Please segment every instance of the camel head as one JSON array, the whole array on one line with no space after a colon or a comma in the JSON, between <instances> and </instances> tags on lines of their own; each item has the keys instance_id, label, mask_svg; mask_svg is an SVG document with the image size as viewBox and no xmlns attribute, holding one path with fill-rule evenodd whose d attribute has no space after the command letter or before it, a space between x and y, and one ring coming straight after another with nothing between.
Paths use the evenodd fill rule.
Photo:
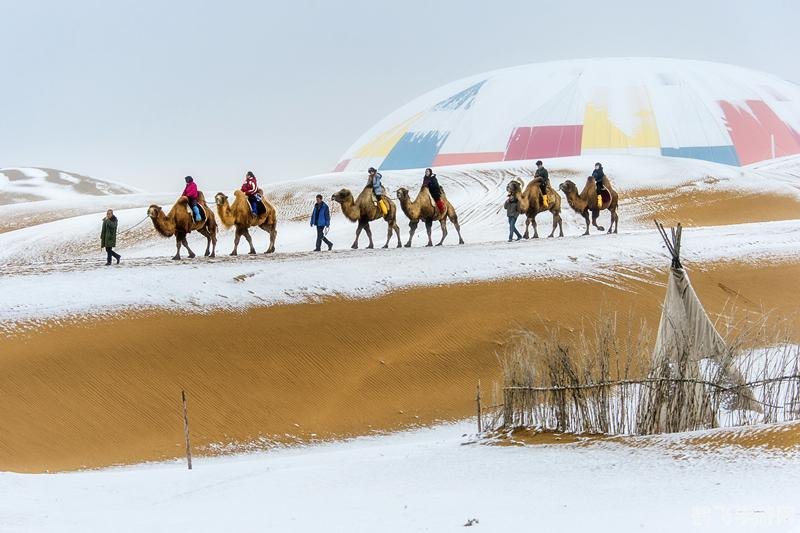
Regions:
<instances>
[{"instance_id":1,"label":"camel head","mask_svg":"<svg viewBox=\"0 0 800 533\"><path fill-rule=\"evenodd\" d=\"M572 193L578 194L577 186L571 180L567 180L559 185L559 189L563 192L568 195Z\"/></svg>"},{"instance_id":2,"label":"camel head","mask_svg":"<svg viewBox=\"0 0 800 533\"><path fill-rule=\"evenodd\" d=\"M405 188L403 187L399 187L396 193L396 197L401 201L405 201L405 200L409 199L409 191Z\"/></svg>"},{"instance_id":3,"label":"camel head","mask_svg":"<svg viewBox=\"0 0 800 533\"><path fill-rule=\"evenodd\" d=\"M215 196L215 202L218 206L222 206L223 205L228 201L228 197L224 194L222 192L218 192Z\"/></svg>"},{"instance_id":4,"label":"camel head","mask_svg":"<svg viewBox=\"0 0 800 533\"><path fill-rule=\"evenodd\" d=\"M508 193L512 194L516 194L521 192L522 188L522 182L518 179L514 178L507 186L506 189Z\"/></svg>"},{"instance_id":5,"label":"camel head","mask_svg":"<svg viewBox=\"0 0 800 533\"><path fill-rule=\"evenodd\" d=\"M162 213L162 209L160 206L153 204L154 205L150 205L147 211L147 215L152 219L154 219L158 218L159 214Z\"/></svg>"},{"instance_id":6,"label":"camel head","mask_svg":"<svg viewBox=\"0 0 800 533\"><path fill-rule=\"evenodd\" d=\"M331 196L331 200L340 203L346 202L348 198L352 201L352 193L348 189L344 188L339 191L335 193Z\"/></svg>"}]
</instances>

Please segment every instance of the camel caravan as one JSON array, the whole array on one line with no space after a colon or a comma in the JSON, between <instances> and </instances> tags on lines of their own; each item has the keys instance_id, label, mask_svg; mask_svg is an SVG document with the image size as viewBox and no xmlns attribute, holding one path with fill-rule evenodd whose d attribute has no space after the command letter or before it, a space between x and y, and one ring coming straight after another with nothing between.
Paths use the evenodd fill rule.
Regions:
<instances>
[{"instance_id":1,"label":"camel caravan","mask_svg":"<svg viewBox=\"0 0 800 533\"><path fill-rule=\"evenodd\" d=\"M164 237L174 237L176 242L175 260L181 260L181 249L185 248L190 259L196 256L187 242L187 234L196 231L208 239L204 256L215 257L217 237L217 217L226 228L235 228L234 246L229 255L236 256L241 238L246 238L250 255L257 254L249 228L259 227L269 235L269 245L265 253L274 253L277 234L277 211L266 198L253 173L249 171L241 188L233 192L233 202L221 191L215 195L216 214L209 207L191 176L185 178L186 188L166 215L160 205L151 205L147 212L157 232ZM348 220L357 224L352 249L357 249L362 231L367 235L369 250L374 247L370 223L382 219L387 225L387 236L383 248L388 248L394 236L397 248L410 247L420 222L424 223L428 239L426 246L433 246L432 229L434 223L439 222L442 237L436 245L441 247L448 235L448 221L455 228L459 244L464 244L457 213L431 169L426 169L420 189L412 201L410 191L404 187L397 188L396 197L399 207L409 220L409 237L403 245L397 220L398 206L386 193L381 174L375 168L369 168L367 183L357 196L345 188L333 194L330 199L339 205L342 213ZM599 162L580 192L574 182L566 179L556 190L551 186L548 173L541 161L537 161L534 177L527 185L517 176L506 186L507 196L504 204L509 220L509 241L539 237L536 216L547 211L552 217L552 228L548 237L564 237L561 214L562 198L558 191L563 192L570 207L584 218L586 225L584 236L589 234L590 222L598 231L606 231L596 223L601 211L608 210L611 216L608 233L618 233L618 195ZM331 250L333 245L325 236L330 223L330 210L319 194L311 218L311 225L317 227L318 235L315 251L319 251L323 240ZM524 236L515 228L519 215L525 216Z\"/></svg>"}]
</instances>

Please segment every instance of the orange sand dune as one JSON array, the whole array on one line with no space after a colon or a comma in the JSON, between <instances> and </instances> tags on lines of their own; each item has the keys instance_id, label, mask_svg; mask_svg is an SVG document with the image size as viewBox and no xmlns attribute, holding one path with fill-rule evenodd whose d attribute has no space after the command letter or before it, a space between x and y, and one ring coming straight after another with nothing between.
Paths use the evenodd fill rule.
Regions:
<instances>
[{"instance_id":1,"label":"orange sand dune","mask_svg":"<svg viewBox=\"0 0 800 533\"><path fill-rule=\"evenodd\" d=\"M552 325L577 326L582 317L595 318L600 308L635 313L655 325L663 297L665 272L625 270L601 279L516 280L408 290L369 300L328 300L323 303L182 316L162 311L87 322L35 326L21 334L0 336L0 470L33 472L71 469L176 457L182 454L181 388L188 390L193 445L210 453L209 444L247 443L261 437L288 442L354 435L467 416L473 412L476 380L487 384L500 375L495 353L512 327L542 329ZM745 309L764 307L788 316L797 311L796 283L800 276L800 263L774 265L717 264L693 265L692 279L709 312L719 313L733 297Z\"/></svg>"},{"instance_id":2,"label":"orange sand dune","mask_svg":"<svg viewBox=\"0 0 800 533\"><path fill-rule=\"evenodd\" d=\"M666 225L673 226L680 222L685 226L713 226L797 219L800 215L800 199L790 196L771 194L762 194L740 193L725 191L705 191L689 190L685 192L669 190L637 190L621 197L620 213L632 209L636 214L633 219L640 223L650 223L655 218Z\"/></svg>"}]
</instances>

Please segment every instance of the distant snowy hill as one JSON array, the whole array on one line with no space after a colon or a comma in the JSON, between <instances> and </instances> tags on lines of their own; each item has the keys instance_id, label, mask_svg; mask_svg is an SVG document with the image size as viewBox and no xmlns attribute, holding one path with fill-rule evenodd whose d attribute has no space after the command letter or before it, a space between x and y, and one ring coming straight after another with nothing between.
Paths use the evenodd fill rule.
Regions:
<instances>
[{"instance_id":1,"label":"distant snowy hill","mask_svg":"<svg viewBox=\"0 0 800 533\"><path fill-rule=\"evenodd\" d=\"M100 196L135 193L140 192L131 187L96 179L82 175L48 168L1 168L0 173L0 205L4 205L45 200L61 200L74 199L85 196Z\"/></svg>"}]
</instances>

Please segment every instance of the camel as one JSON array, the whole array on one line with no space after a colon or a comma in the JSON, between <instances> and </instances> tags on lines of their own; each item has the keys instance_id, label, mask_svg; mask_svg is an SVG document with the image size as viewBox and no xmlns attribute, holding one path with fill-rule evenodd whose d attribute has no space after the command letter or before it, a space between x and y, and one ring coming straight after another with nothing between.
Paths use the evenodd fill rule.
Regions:
<instances>
[{"instance_id":1,"label":"camel","mask_svg":"<svg viewBox=\"0 0 800 533\"><path fill-rule=\"evenodd\" d=\"M220 192L215 195L217 210L222 224L228 228L235 226L234 248L230 255L236 257L239 243L241 236L245 237L250 247L249 254L256 254L248 228L253 227L259 227L268 233L270 238L269 247L265 253L269 254L275 251L275 242L277 234L276 226L277 222L276 212L273 206L268 202L259 188L258 193L261 197L265 212L257 216L253 215L249 202L245 194L240 189L234 192L234 202L230 206L227 196Z\"/></svg>"},{"instance_id":2,"label":"camel","mask_svg":"<svg viewBox=\"0 0 800 533\"><path fill-rule=\"evenodd\" d=\"M517 198L520 212L526 215L524 239L529 239L529 224L533 226L533 238L539 238L535 216L541 212L548 211L552 214L553 226L548 238L553 238L557 226L559 231L559 237L563 237L562 219L560 215L561 207L561 198L557 191L547 186L548 206L544 206L542 192L538 181L531 180L524 189L522 179L516 178L507 185L507 191Z\"/></svg>"},{"instance_id":3,"label":"camel","mask_svg":"<svg viewBox=\"0 0 800 533\"><path fill-rule=\"evenodd\" d=\"M584 235L589 235L589 217L588 212L592 210L592 218L591 223L600 231L605 231L604 227L597 225L597 219L601 210L609 209L611 217L611 221L608 233L617 233L618 227L618 216L616 212L618 204L618 194L612 187L608 178L603 177L603 184L608 194L602 194L602 206L597 207L597 192L595 180L590 175L583 190L579 195L577 187L572 181L568 180L560 185L559 189L564 192L571 208L583 216L586 222L586 229Z\"/></svg>"},{"instance_id":4,"label":"camel","mask_svg":"<svg viewBox=\"0 0 800 533\"><path fill-rule=\"evenodd\" d=\"M175 237L177 250L173 260L180 260L181 245L185 247L189 254L189 258L194 258L195 254L190 248L186 236L192 231L197 231L207 238L207 245L204 256L215 257L217 225L213 212L206 204L203 193L199 191L197 203L204 211L206 216L202 221L196 222L190 210L188 200L184 195L179 198L166 215L160 206L154 204L149 207L147 213L151 219L157 232L165 237Z\"/></svg>"},{"instance_id":5,"label":"camel","mask_svg":"<svg viewBox=\"0 0 800 533\"><path fill-rule=\"evenodd\" d=\"M405 247L410 247L414 235L420 220L424 221L428 237L428 246L433 246L431 233L433 221L439 221L443 235L437 246L441 246L447 235L447 219L452 222L459 236L459 244L464 244L460 231L457 214L453 206L447 199L443 189L442 198L446 206L446 212L441 212L433 202L428 187L422 187L414 201L410 200L409 191L405 188L399 188L396 193L401 209L409 219L410 234Z\"/></svg>"},{"instance_id":6,"label":"camel","mask_svg":"<svg viewBox=\"0 0 800 533\"><path fill-rule=\"evenodd\" d=\"M384 217L379 208L373 201L373 191L371 186L367 185L355 200L349 189L343 189L332 195L331 200L335 201L341 205L342 212L350 221L358 223L355 240L350 248L357 249L359 237L362 230L366 231L369 242L368 248L373 248L372 235L369 222L383 218L388 224L387 240L383 248L388 248L394 230L396 234L398 248L402 247L399 228L396 222L397 209L395 203L384 193L383 200L388 204L389 210Z\"/></svg>"}]
</instances>

